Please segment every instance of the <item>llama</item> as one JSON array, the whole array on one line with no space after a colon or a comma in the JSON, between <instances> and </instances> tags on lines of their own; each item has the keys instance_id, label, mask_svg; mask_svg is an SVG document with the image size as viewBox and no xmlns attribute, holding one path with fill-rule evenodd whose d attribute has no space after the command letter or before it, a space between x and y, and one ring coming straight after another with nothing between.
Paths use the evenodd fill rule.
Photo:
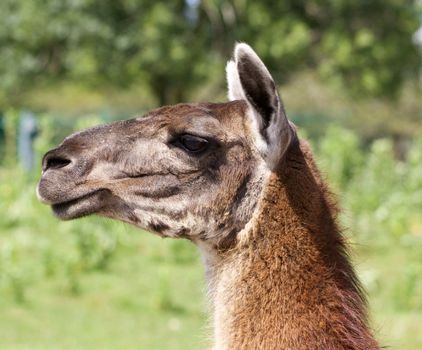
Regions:
<instances>
[{"instance_id":1,"label":"llama","mask_svg":"<svg viewBox=\"0 0 422 350\"><path fill-rule=\"evenodd\" d=\"M233 60L229 61L226 67L229 102L181 104L159 108L148 113L143 117L92 128L69 136L56 148L46 153L42 163L43 173L37 189L39 200L51 206L56 216L64 220L95 214L120 220L165 237L189 239L199 247L205 265L212 316L214 349L344 349L365 350L380 349L368 326L362 290L347 256L346 245L336 221L337 208L316 167L308 144L298 138L295 126L288 120L275 84L268 70L249 45L241 43L236 45Z\"/></svg>"}]
</instances>

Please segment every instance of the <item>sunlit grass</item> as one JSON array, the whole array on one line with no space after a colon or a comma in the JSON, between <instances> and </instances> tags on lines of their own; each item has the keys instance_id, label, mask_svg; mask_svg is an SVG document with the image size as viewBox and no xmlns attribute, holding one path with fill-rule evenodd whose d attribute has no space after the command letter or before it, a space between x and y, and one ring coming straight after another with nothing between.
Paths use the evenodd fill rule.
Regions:
<instances>
[{"instance_id":1,"label":"sunlit grass","mask_svg":"<svg viewBox=\"0 0 422 350\"><path fill-rule=\"evenodd\" d=\"M195 249L187 242L164 241L145 232L124 229L129 236L125 246L118 247L112 261L105 270L82 271L74 276L69 276L65 273L52 276L39 275L38 279L29 278L24 287L24 298L16 295L16 291L10 286L1 290L0 311L0 336L2 349L134 349L142 348L155 349L192 349L204 347L206 338L205 321L206 302L202 298L204 285L202 271ZM26 258L34 264L41 263L30 255ZM178 255L185 255L182 260Z\"/></svg>"}]
</instances>

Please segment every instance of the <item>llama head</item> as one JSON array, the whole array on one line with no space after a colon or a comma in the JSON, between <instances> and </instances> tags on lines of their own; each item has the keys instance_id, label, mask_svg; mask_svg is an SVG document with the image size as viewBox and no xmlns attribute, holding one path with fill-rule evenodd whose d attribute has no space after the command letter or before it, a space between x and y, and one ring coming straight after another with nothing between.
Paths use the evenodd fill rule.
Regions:
<instances>
[{"instance_id":1,"label":"llama head","mask_svg":"<svg viewBox=\"0 0 422 350\"><path fill-rule=\"evenodd\" d=\"M195 241L209 241L215 246L221 246L230 242L251 218L266 177L272 171L280 171L284 155L295 136L294 128L289 124L275 84L268 70L253 50L247 44L237 44L233 59L227 65L228 91L230 102L218 103L181 104L163 107L150 112L143 117L92 128L69 136L56 148L47 152L43 159L43 172L37 191L40 200L51 206L55 215L64 220L95 214L121 220L164 236L189 238Z\"/></svg>"}]
</instances>

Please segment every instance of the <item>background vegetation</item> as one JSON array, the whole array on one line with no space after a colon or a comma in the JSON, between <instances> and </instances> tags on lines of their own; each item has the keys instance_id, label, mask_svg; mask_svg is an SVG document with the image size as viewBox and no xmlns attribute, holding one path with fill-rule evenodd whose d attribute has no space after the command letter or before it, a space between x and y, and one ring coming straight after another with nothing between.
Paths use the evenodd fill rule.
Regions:
<instances>
[{"instance_id":1,"label":"background vegetation","mask_svg":"<svg viewBox=\"0 0 422 350\"><path fill-rule=\"evenodd\" d=\"M419 26L422 4L416 1L396 0L371 1L315 0L288 1L206 0L175 1L125 0L109 2L97 0L3 0L0 4L0 107L3 111L0 130L0 349L197 349L209 346L202 269L197 252L188 242L163 240L120 223L94 217L72 222L59 222L36 200L35 191L41 155L72 131L111 120L125 118L162 104L183 101L224 101L224 62L230 56L234 41L246 41L253 45L277 77L290 116L313 145L319 164L344 208L341 220L352 246L355 265L368 293L373 328L382 343L394 349L421 349L422 345L422 108L420 89L421 54L412 37ZM30 171L23 170L17 158L20 116L25 109L35 112L40 132L35 141L37 167Z\"/></svg>"}]
</instances>

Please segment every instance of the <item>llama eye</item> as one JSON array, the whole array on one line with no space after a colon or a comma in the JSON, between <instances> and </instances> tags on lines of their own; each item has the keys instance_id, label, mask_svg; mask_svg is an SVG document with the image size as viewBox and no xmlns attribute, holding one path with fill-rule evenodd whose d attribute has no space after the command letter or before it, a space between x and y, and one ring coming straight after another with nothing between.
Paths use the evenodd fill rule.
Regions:
<instances>
[{"instance_id":1,"label":"llama eye","mask_svg":"<svg viewBox=\"0 0 422 350\"><path fill-rule=\"evenodd\" d=\"M188 151L194 153L199 153L205 151L209 144L208 140L205 139L200 137L187 134L186 134L179 137L178 142L182 147L183 148Z\"/></svg>"}]
</instances>

